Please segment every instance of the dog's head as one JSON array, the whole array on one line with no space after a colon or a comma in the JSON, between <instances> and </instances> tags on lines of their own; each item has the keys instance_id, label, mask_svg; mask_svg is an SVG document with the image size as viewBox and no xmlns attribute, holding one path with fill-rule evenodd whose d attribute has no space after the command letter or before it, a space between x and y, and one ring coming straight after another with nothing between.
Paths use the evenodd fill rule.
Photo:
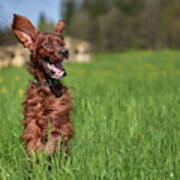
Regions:
<instances>
[{"instance_id":1,"label":"dog's head","mask_svg":"<svg viewBox=\"0 0 180 180\"><path fill-rule=\"evenodd\" d=\"M67 58L68 58L68 51L65 47L65 45L63 39L62 33L65 28L65 25L63 21L59 21L56 26L55 31L52 33L41 33L34 27L30 21L30 20L25 17L15 14L14 15L14 20L13 18L12 28L14 33L18 38L20 42L25 46L23 47L28 47L32 53L33 58L33 62L42 68L43 68L44 72L51 77L51 78L60 80L60 79L66 75L66 73L62 64L62 61Z\"/></svg>"}]
</instances>

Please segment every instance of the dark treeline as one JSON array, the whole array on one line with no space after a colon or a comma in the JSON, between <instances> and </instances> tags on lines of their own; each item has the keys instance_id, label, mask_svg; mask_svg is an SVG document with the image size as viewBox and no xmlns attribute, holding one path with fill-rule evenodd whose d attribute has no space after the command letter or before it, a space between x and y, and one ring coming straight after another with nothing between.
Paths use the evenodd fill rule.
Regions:
<instances>
[{"instance_id":1,"label":"dark treeline","mask_svg":"<svg viewBox=\"0 0 180 180\"><path fill-rule=\"evenodd\" d=\"M180 48L180 0L80 0L62 0L62 14L61 14L66 23L68 27L67 32L71 37L87 40L91 42L95 50L100 51L114 51L125 50L134 48L138 49L139 48L147 49L148 48L154 49L165 48Z\"/></svg>"},{"instance_id":2,"label":"dark treeline","mask_svg":"<svg viewBox=\"0 0 180 180\"><path fill-rule=\"evenodd\" d=\"M17 41L17 40L13 34L10 28L6 28L4 29L0 29L0 46L5 46L12 45L18 42Z\"/></svg>"},{"instance_id":3,"label":"dark treeline","mask_svg":"<svg viewBox=\"0 0 180 180\"><path fill-rule=\"evenodd\" d=\"M180 48L180 0L61 0L61 13L60 15L67 24L67 29L66 33L74 38L86 40L92 44L93 50L98 52L115 51L121 51L131 49L150 49L173 48ZM0 46L5 45L14 44L16 40L10 29L8 28L0 31ZM49 22L44 14L42 12L39 17L39 26L40 31L53 31L55 26L53 22Z\"/></svg>"}]
</instances>

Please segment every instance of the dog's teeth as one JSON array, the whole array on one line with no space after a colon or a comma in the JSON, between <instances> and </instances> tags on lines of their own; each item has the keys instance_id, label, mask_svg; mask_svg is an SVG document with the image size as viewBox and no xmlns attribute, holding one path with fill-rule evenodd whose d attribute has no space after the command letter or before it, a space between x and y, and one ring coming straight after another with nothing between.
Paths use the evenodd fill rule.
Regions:
<instances>
[{"instance_id":1,"label":"dog's teeth","mask_svg":"<svg viewBox=\"0 0 180 180\"><path fill-rule=\"evenodd\" d=\"M51 68L51 66L48 62L47 64L47 67L50 68Z\"/></svg>"}]
</instances>

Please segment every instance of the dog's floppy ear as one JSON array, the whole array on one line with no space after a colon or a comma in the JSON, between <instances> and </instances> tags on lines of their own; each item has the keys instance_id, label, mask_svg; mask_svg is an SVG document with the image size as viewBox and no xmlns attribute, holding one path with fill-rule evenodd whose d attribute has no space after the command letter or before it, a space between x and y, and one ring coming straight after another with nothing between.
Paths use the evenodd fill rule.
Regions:
<instances>
[{"instance_id":1,"label":"dog's floppy ear","mask_svg":"<svg viewBox=\"0 0 180 180\"><path fill-rule=\"evenodd\" d=\"M29 20L25 17L15 14L14 13L14 17L13 21L12 26L13 33L17 36L20 41L24 46L25 47L29 47L31 49L33 44L35 41L36 35L37 37L38 31L36 29Z\"/></svg>"},{"instance_id":2,"label":"dog's floppy ear","mask_svg":"<svg viewBox=\"0 0 180 180\"><path fill-rule=\"evenodd\" d=\"M58 34L61 34L62 32L66 27L65 23L61 20L59 20L57 24L54 32Z\"/></svg>"}]
</instances>

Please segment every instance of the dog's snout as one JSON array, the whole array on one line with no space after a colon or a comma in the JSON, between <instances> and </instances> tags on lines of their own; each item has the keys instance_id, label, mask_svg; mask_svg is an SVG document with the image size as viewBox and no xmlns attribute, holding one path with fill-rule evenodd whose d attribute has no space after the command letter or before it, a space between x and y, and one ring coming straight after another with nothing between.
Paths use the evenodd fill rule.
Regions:
<instances>
[{"instance_id":1,"label":"dog's snout","mask_svg":"<svg viewBox=\"0 0 180 180\"><path fill-rule=\"evenodd\" d=\"M67 49L61 49L59 52L59 54L63 56L67 56L69 53Z\"/></svg>"}]
</instances>

